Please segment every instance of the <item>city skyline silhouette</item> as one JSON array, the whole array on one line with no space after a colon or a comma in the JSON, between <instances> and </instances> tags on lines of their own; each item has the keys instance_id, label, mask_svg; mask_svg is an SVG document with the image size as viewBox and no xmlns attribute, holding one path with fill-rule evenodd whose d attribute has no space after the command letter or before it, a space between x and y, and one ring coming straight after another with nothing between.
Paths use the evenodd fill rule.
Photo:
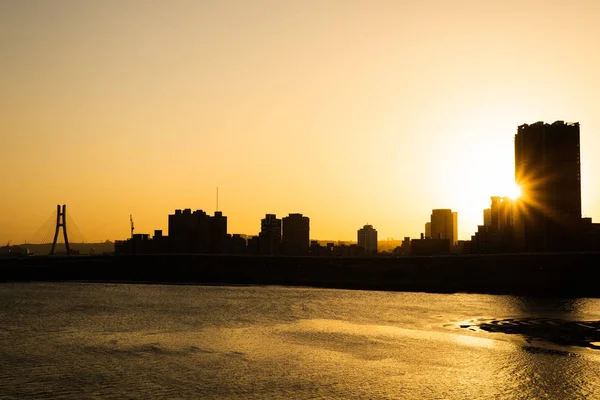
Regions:
<instances>
[{"instance_id":1,"label":"city skyline silhouette","mask_svg":"<svg viewBox=\"0 0 600 400\"><path fill-rule=\"evenodd\" d=\"M468 239L482 222L481 209L488 208L490 195L508 196L514 182L512 137L518 125L540 121L578 121L581 125L582 214L596 220L600 217L598 156L600 123L594 106L600 83L594 37L600 37L600 30L592 17L600 11L594 3L554 4L465 2L454 8L441 1L422 4L407 2L383 3L318 2L274 4L264 1L223 4L178 2L169 6L135 1L124 4L95 3L83 6L69 0L27 6L17 2L2 2L0 48L6 56L0 74L3 79L0 158L8 191L0 200L0 243L23 243L37 230L55 204L68 204L90 242L128 236L130 214L134 215L139 233L168 228L165 216L176 208L193 207L213 211L215 187L220 187L220 209L231 218L230 232L257 233L257 223L267 212L283 216L295 211L310 216L313 239L354 240L355 230L368 222L377 228L381 238L418 237L432 209L449 208L459 213L458 239Z\"/></svg>"},{"instance_id":2,"label":"city skyline silhouette","mask_svg":"<svg viewBox=\"0 0 600 400\"><path fill-rule=\"evenodd\" d=\"M133 217L129 215L131 235L127 238L115 240L115 254L158 254L175 253L282 255L339 255L354 256L375 254L379 252L409 255L429 255L527 252L594 251L599 249L600 225L581 214L581 191L580 128L578 122L557 121L550 123L539 122L520 125L514 137L515 164L514 172L517 191L511 196L490 196L491 202L490 208L482 210L483 222L468 240L458 240L458 213L448 209L434 209L418 238L405 236L401 243L391 248L378 248L377 231L369 224L358 230L355 245L352 240L349 247L341 241L320 241L310 236L310 218L298 213L290 213L287 217L279 218L274 214L266 214L258 234L252 235L229 232L227 218L220 210L211 216L201 209L178 209L168 216L168 231L154 230L154 237L146 233L135 233ZM66 254L70 254L66 225L67 221L66 206L57 206L54 234L50 255L54 254L61 228ZM43 233L43 227L35 234L39 238L30 242L37 249L48 242L49 232ZM216 210L218 211L219 192L216 187ZM387 238L388 244L395 241Z\"/></svg>"},{"instance_id":3,"label":"city skyline silhouette","mask_svg":"<svg viewBox=\"0 0 600 400\"><path fill-rule=\"evenodd\" d=\"M65 398L356 399L484 398L497 399L600 399L600 114L598 110L600 91L600 1L594 0L99 0L0 0L0 168L3 188L0 203L0 394L11 399Z\"/></svg>"}]
</instances>

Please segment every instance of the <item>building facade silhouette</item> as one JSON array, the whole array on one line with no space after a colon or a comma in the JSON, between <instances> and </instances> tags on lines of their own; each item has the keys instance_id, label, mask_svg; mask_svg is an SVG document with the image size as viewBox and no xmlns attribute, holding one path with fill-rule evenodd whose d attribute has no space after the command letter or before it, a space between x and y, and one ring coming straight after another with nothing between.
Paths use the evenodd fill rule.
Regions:
<instances>
[{"instance_id":1,"label":"building facade silhouette","mask_svg":"<svg viewBox=\"0 0 600 400\"><path fill-rule=\"evenodd\" d=\"M521 245L522 241L519 237L519 232L516 228L516 223L518 216L518 201L509 197L491 196L491 204L490 208L484 210L484 224L478 226L478 230L472 237L471 244L468 250L478 253L508 253L522 251Z\"/></svg>"},{"instance_id":2,"label":"building facade silhouette","mask_svg":"<svg viewBox=\"0 0 600 400\"><path fill-rule=\"evenodd\" d=\"M309 218L298 213L292 213L282 219L282 253L290 255L305 255L309 253L310 243L309 235L310 229L309 227L310 223Z\"/></svg>"},{"instance_id":3,"label":"building facade silhouette","mask_svg":"<svg viewBox=\"0 0 600 400\"><path fill-rule=\"evenodd\" d=\"M518 127L518 131L515 137L515 180L522 192L519 209L519 214L516 221L526 251L555 251L569 249L575 249L580 241L581 213L580 143L580 123L566 123L560 120L550 124L539 122L529 125L525 124Z\"/></svg>"},{"instance_id":4,"label":"building facade silhouette","mask_svg":"<svg viewBox=\"0 0 600 400\"><path fill-rule=\"evenodd\" d=\"M277 218L275 214L266 214L265 217L261 221L261 228L258 241L258 250L259 254L268 255L273 255L280 254L280 250L282 239L282 220Z\"/></svg>"},{"instance_id":5,"label":"building facade silhouette","mask_svg":"<svg viewBox=\"0 0 600 400\"><path fill-rule=\"evenodd\" d=\"M209 253L214 254L224 254L229 253L229 238L227 231L227 217L223 215L221 211L216 211L213 216L209 218L209 238L208 236Z\"/></svg>"},{"instance_id":6,"label":"building facade silhouette","mask_svg":"<svg viewBox=\"0 0 600 400\"><path fill-rule=\"evenodd\" d=\"M168 235L171 253L197 253L204 254L208 253L217 254L229 253L228 243L230 238L227 233L227 217L223 215L220 211L215 212L215 216L211 216L202 210L197 210L193 212L190 209L178 210L168 216Z\"/></svg>"},{"instance_id":7,"label":"building facade silhouette","mask_svg":"<svg viewBox=\"0 0 600 400\"><path fill-rule=\"evenodd\" d=\"M173 213L168 216L168 234L170 245L171 253L208 253L209 247L209 234L210 216L202 210L195 210L193 213L190 208L182 210L178 209Z\"/></svg>"},{"instance_id":8,"label":"building facade silhouette","mask_svg":"<svg viewBox=\"0 0 600 400\"><path fill-rule=\"evenodd\" d=\"M426 222L425 225L425 238L431 238L431 222Z\"/></svg>"},{"instance_id":9,"label":"building facade silhouette","mask_svg":"<svg viewBox=\"0 0 600 400\"><path fill-rule=\"evenodd\" d=\"M370 254L376 254L378 250L378 237L377 230L374 229L372 225L365 225L357 231L357 238L358 246L364 249L365 253Z\"/></svg>"},{"instance_id":10,"label":"building facade silhouette","mask_svg":"<svg viewBox=\"0 0 600 400\"><path fill-rule=\"evenodd\" d=\"M457 212L454 212L450 209L433 209L431 215L430 225L431 237L433 239L448 239L450 242L450 246L456 246L458 238L457 231Z\"/></svg>"}]
</instances>

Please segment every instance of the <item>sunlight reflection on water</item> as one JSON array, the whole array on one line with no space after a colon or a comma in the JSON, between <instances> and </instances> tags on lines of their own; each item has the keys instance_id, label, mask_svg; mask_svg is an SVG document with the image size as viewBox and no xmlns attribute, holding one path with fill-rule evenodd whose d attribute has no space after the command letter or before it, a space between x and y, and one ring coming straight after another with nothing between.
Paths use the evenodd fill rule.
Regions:
<instances>
[{"instance_id":1,"label":"sunlight reflection on water","mask_svg":"<svg viewBox=\"0 0 600 400\"><path fill-rule=\"evenodd\" d=\"M42 284L0 284L0 393L2 398L137 398L204 398L225 399L270 398L327 399L356 398L408 399L437 398L457 399L600 398L600 351L530 338L526 335L470 329L460 326L498 320L497 326L525 321L533 326L539 321L600 321L600 301L595 299L563 300L465 294L448 295L416 293L371 292L277 287L211 287L46 283Z\"/></svg>"}]
</instances>

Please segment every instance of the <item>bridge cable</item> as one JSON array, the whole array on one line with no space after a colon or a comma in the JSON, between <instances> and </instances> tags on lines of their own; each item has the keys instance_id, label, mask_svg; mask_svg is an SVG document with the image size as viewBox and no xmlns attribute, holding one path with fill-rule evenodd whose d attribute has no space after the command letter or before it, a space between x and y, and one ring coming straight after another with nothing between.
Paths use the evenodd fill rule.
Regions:
<instances>
[{"instance_id":1,"label":"bridge cable","mask_svg":"<svg viewBox=\"0 0 600 400\"><path fill-rule=\"evenodd\" d=\"M52 237L55 228L56 216L56 212L53 212L46 222L38 229L29 242L35 245L48 243L47 241L43 242L49 237Z\"/></svg>"},{"instance_id":2,"label":"bridge cable","mask_svg":"<svg viewBox=\"0 0 600 400\"><path fill-rule=\"evenodd\" d=\"M67 214L67 227L71 227L72 228L68 228L69 240L70 242L74 243L78 242L77 241L78 238L81 244L87 242L86 238L85 237L78 226L77 225L74 220L70 215L71 214ZM74 236L72 238L70 232L74 232Z\"/></svg>"}]
</instances>

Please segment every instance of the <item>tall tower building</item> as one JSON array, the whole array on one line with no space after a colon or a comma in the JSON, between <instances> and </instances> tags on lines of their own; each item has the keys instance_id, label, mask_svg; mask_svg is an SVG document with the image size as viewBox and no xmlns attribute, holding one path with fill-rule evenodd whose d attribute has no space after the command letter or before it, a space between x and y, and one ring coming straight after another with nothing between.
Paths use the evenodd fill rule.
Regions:
<instances>
[{"instance_id":1,"label":"tall tower building","mask_svg":"<svg viewBox=\"0 0 600 400\"><path fill-rule=\"evenodd\" d=\"M372 254L377 253L378 249L378 236L377 232L372 225L363 225L365 226L357 231L357 236L358 246L364 248L367 254Z\"/></svg>"},{"instance_id":2,"label":"tall tower building","mask_svg":"<svg viewBox=\"0 0 600 400\"><path fill-rule=\"evenodd\" d=\"M209 218L209 252L215 254L222 254L228 252L227 245L228 238L227 231L227 217L223 215L221 211L216 211L213 216Z\"/></svg>"},{"instance_id":3,"label":"tall tower building","mask_svg":"<svg viewBox=\"0 0 600 400\"><path fill-rule=\"evenodd\" d=\"M282 219L282 249L286 254L295 255L303 255L308 254L310 244L309 233L309 218L298 213L290 214Z\"/></svg>"},{"instance_id":4,"label":"tall tower building","mask_svg":"<svg viewBox=\"0 0 600 400\"><path fill-rule=\"evenodd\" d=\"M529 125L525 124L518 127L518 131L515 137L515 180L522 190L520 217L518 223L524 241L525 248L530 251L557 251L576 245L578 238L578 229L581 219L580 145L580 130L579 123L566 123L561 120L550 124L539 122Z\"/></svg>"},{"instance_id":5,"label":"tall tower building","mask_svg":"<svg viewBox=\"0 0 600 400\"><path fill-rule=\"evenodd\" d=\"M454 212L450 209L434 209L432 211L430 224L431 236L432 239L449 239L451 246L455 246L458 240L457 233L457 212Z\"/></svg>"},{"instance_id":6,"label":"tall tower building","mask_svg":"<svg viewBox=\"0 0 600 400\"><path fill-rule=\"evenodd\" d=\"M261 229L259 235L259 253L269 255L279 254L282 238L282 220L277 218L275 214L267 214L261 221Z\"/></svg>"}]
</instances>

